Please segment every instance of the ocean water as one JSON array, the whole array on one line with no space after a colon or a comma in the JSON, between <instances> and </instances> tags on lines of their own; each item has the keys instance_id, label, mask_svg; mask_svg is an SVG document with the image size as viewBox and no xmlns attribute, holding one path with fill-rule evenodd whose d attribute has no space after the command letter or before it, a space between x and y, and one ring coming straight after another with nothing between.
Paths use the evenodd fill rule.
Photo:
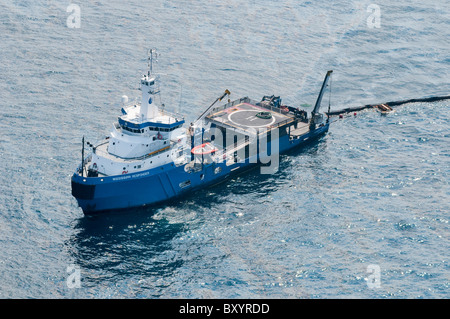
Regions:
<instances>
[{"instance_id":1,"label":"ocean water","mask_svg":"<svg viewBox=\"0 0 450 319\"><path fill-rule=\"evenodd\" d=\"M126 1L71 1L79 6L80 28L74 28L68 0L4 1L0 4L0 173L0 298L437 298L449 298L450 271L449 266L450 156L449 101L405 104L386 117L370 110L334 119L328 134L318 141L281 157L279 173L264 176L255 170L171 204L86 218L71 195L70 178L81 157L81 136L93 142L106 135L120 111L121 95L138 96L139 75L146 70L146 55L149 48L159 49L157 69L161 76L162 101L168 110L184 113L189 123L228 88L235 99L245 95L259 100L263 95L279 95L289 105L314 104L326 70L333 69L332 94L324 96L324 108L331 102L331 110L374 103L449 94L449 1L342 1L326 2L300 1Z\"/></svg>"}]
</instances>

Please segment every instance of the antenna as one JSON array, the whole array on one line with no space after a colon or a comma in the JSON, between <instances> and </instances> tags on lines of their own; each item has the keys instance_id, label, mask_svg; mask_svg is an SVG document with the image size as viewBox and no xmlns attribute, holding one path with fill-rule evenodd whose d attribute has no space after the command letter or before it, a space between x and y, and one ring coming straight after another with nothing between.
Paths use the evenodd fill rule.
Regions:
<instances>
[{"instance_id":1,"label":"antenna","mask_svg":"<svg viewBox=\"0 0 450 319\"><path fill-rule=\"evenodd\" d=\"M148 50L147 54L148 52L148 76L150 76L151 72L151 50Z\"/></svg>"},{"instance_id":2,"label":"antenna","mask_svg":"<svg viewBox=\"0 0 450 319\"><path fill-rule=\"evenodd\" d=\"M156 60L158 55L156 51L156 49L152 49L148 50L148 67L149 69L148 74L149 78L152 73L153 65L153 54L155 54L155 59L156 63L158 61Z\"/></svg>"},{"instance_id":3,"label":"antenna","mask_svg":"<svg viewBox=\"0 0 450 319\"><path fill-rule=\"evenodd\" d=\"M178 109L178 112L180 112L181 108L182 99L183 87L181 82L180 93L180 97Z\"/></svg>"}]
</instances>

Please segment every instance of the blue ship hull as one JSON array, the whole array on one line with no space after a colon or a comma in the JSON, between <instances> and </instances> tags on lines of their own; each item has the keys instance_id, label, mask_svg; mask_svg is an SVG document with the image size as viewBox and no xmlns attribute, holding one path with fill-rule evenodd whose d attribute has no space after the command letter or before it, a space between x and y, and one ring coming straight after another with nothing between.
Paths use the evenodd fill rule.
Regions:
<instances>
[{"instance_id":1,"label":"blue ship hull","mask_svg":"<svg viewBox=\"0 0 450 319\"><path fill-rule=\"evenodd\" d=\"M248 159L229 165L225 162L217 163L203 164L201 170L186 172L183 165L177 167L172 163L152 169L130 174L102 177L83 177L75 172L72 177L72 193L85 214L91 214L108 211L151 205L160 204L204 187L221 182L235 174L240 173L262 163L258 162L252 163ZM329 123L327 123L295 139L290 140L288 135L281 136L278 142L280 154L301 146L323 135L328 131Z\"/></svg>"}]
</instances>

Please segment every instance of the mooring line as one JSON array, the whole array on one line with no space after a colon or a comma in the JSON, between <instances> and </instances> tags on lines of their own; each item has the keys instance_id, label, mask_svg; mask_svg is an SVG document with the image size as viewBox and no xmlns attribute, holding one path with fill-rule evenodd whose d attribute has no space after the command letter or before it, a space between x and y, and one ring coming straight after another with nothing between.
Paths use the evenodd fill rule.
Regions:
<instances>
[{"instance_id":1,"label":"mooring line","mask_svg":"<svg viewBox=\"0 0 450 319\"><path fill-rule=\"evenodd\" d=\"M450 99L450 95L445 96L438 96L425 98L411 99L399 101L392 101L379 104L370 104L362 106L356 107L352 107L334 111L326 112L329 117L343 114L348 113L360 111L366 109L372 108L376 108L383 112L388 112L392 110L392 106L396 106L408 103L423 102L432 102Z\"/></svg>"}]
</instances>

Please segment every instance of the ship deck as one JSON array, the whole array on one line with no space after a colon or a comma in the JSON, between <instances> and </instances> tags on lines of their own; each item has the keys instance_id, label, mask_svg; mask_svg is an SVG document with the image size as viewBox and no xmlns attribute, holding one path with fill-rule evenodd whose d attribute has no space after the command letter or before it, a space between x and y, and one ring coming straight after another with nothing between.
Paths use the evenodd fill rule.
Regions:
<instances>
[{"instance_id":1,"label":"ship deck","mask_svg":"<svg viewBox=\"0 0 450 319\"><path fill-rule=\"evenodd\" d=\"M294 117L278 108L271 108L255 105L256 103L248 99L247 101L243 102L228 104L218 110L215 110L206 117L207 120L221 127L230 128L240 131L245 134L253 134L257 131L259 133L274 129L288 124L294 121ZM270 113L270 117L262 118L256 115L261 112L266 112Z\"/></svg>"}]
</instances>

